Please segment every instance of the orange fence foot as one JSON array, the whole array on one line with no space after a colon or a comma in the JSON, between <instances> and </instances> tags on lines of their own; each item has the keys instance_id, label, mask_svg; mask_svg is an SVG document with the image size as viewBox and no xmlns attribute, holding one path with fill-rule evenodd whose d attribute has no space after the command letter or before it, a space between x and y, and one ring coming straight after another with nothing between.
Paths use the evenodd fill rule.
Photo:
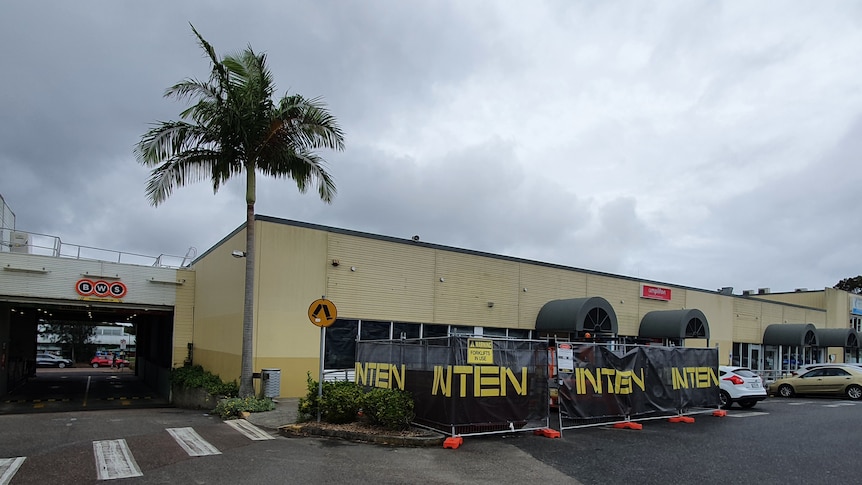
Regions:
<instances>
[{"instance_id":1,"label":"orange fence foot","mask_svg":"<svg viewBox=\"0 0 862 485\"><path fill-rule=\"evenodd\" d=\"M675 416L677 417L673 417L669 418L669 422L674 423L682 422L683 423L694 423L695 421L696 420L692 417L688 416Z\"/></svg>"},{"instance_id":2,"label":"orange fence foot","mask_svg":"<svg viewBox=\"0 0 862 485\"><path fill-rule=\"evenodd\" d=\"M723 417L727 416L727 411L723 410L717 410L713 412L712 415L716 417Z\"/></svg>"},{"instance_id":3,"label":"orange fence foot","mask_svg":"<svg viewBox=\"0 0 862 485\"><path fill-rule=\"evenodd\" d=\"M558 431L554 430L550 428L543 428L545 429L534 430L534 435L538 435L543 436L549 438L560 438L562 434Z\"/></svg>"},{"instance_id":4,"label":"orange fence foot","mask_svg":"<svg viewBox=\"0 0 862 485\"><path fill-rule=\"evenodd\" d=\"M444 449L449 448L453 449L457 449L463 442L463 438L460 436L454 436L445 439L443 445Z\"/></svg>"},{"instance_id":5,"label":"orange fence foot","mask_svg":"<svg viewBox=\"0 0 862 485\"><path fill-rule=\"evenodd\" d=\"M629 422L615 423L613 428L624 429L642 430L643 426L642 424L628 421Z\"/></svg>"}]
</instances>

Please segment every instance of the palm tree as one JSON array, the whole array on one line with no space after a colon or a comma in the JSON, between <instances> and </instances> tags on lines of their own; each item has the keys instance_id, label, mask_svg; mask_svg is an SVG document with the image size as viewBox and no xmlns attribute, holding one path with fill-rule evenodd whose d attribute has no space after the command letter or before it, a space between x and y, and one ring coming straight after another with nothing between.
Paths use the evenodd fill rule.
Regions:
<instances>
[{"instance_id":1,"label":"palm tree","mask_svg":"<svg viewBox=\"0 0 862 485\"><path fill-rule=\"evenodd\" d=\"M344 150L343 134L336 120L328 111L320 98L307 99L294 93L273 102L274 83L264 55L255 53L250 46L241 52L218 59L213 48L192 26L193 31L212 64L210 79L205 82L189 78L167 89L165 96L197 102L180 113L181 121L159 122L143 135L135 150L136 158L142 165L153 167L145 191L151 204L157 206L168 198L175 187L209 178L215 192L229 179L244 172L246 180L246 263L240 386L240 396L245 397L253 395L253 305L255 260L254 227L254 206L256 198L256 174L292 179L302 194L314 182L321 200L329 204L336 191L334 181L325 168L325 161L313 151L320 148Z\"/></svg>"}]
</instances>

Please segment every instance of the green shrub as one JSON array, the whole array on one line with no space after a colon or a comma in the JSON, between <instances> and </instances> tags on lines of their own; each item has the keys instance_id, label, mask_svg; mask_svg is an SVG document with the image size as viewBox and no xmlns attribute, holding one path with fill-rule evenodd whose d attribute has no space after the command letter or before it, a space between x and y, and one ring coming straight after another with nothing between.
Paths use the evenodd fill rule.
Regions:
<instances>
[{"instance_id":1,"label":"green shrub","mask_svg":"<svg viewBox=\"0 0 862 485\"><path fill-rule=\"evenodd\" d=\"M220 377L204 370L201 365L185 366L171 369L171 383L187 389L201 388L206 390L209 394L230 397L234 397L238 395L238 386L236 381L226 383L222 381Z\"/></svg>"},{"instance_id":2,"label":"green shrub","mask_svg":"<svg viewBox=\"0 0 862 485\"><path fill-rule=\"evenodd\" d=\"M324 382L322 390L322 399L318 397L318 384L309 374L307 378L307 395L299 400L298 414L301 421L316 419L319 409L322 421L333 423L346 423L354 421L358 418L361 409L371 424L395 430L407 429L414 416L414 403L410 393L395 389L384 389L374 388L367 392L360 385L350 382Z\"/></svg>"},{"instance_id":3,"label":"green shrub","mask_svg":"<svg viewBox=\"0 0 862 485\"><path fill-rule=\"evenodd\" d=\"M412 396L409 392L396 389L373 388L364 394L362 400L362 407L363 415L367 417L370 423L391 430L403 430L409 428L411 422L414 417L414 402Z\"/></svg>"},{"instance_id":4,"label":"green shrub","mask_svg":"<svg viewBox=\"0 0 862 485\"><path fill-rule=\"evenodd\" d=\"M308 373L307 380L307 395L299 400L298 414L301 421L315 419L319 412L322 420L331 423L348 423L356 420L361 406L361 400L363 393L362 387L354 383L345 381L331 382L323 382L322 396L318 397L318 384Z\"/></svg>"},{"instance_id":5,"label":"green shrub","mask_svg":"<svg viewBox=\"0 0 862 485\"><path fill-rule=\"evenodd\" d=\"M235 419L241 416L242 412L263 412L275 409L275 404L270 398L266 397L262 398L252 397L241 398L235 397L221 400L213 411L213 414L216 414L223 419Z\"/></svg>"}]
</instances>

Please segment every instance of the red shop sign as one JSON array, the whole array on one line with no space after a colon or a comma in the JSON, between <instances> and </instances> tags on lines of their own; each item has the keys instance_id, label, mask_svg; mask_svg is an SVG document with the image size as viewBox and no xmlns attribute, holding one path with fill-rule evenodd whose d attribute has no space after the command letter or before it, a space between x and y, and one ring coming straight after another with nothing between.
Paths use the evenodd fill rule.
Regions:
<instances>
[{"instance_id":1,"label":"red shop sign","mask_svg":"<svg viewBox=\"0 0 862 485\"><path fill-rule=\"evenodd\" d=\"M671 301L671 289L648 285L642 285L642 290L641 297L643 298L667 301Z\"/></svg>"},{"instance_id":2,"label":"red shop sign","mask_svg":"<svg viewBox=\"0 0 862 485\"><path fill-rule=\"evenodd\" d=\"M77 293L83 296L109 297L116 298L121 298L125 296L127 292L127 286L121 282L107 282L103 280L94 281L87 279L81 279L76 282L76 289Z\"/></svg>"}]
</instances>

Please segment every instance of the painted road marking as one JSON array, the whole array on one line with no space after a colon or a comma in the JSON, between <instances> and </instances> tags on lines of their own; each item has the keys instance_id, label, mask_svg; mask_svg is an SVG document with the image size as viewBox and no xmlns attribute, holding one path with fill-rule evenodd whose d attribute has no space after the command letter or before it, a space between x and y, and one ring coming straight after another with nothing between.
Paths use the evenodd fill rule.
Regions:
<instances>
[{"instance_id":1,"label":"painted road marking","mask_svg":"<svg viewBox=\"0 0 862 485\"><path fill-rule=\"evenodd\" d=\"M740 418L769 415L768 414L770 413L762 412L758 412L754 411L756 412L748 412L732 413L728 413L727 416L730 417Z\"/></svg>"},{"instance_id":2,"label":"painted road marking","mask_svg":"<svg viewBox=\"0 0 862 485\"><path fill-rule=\"evenodd\" d=\"M192 427L185 427L183 428L168 428L166 429L182 448L191 456L203 456L221 454L221 452L211 444L203 439Z\"/></svg>"},{"instance_id":3,"label":"painted road marking","mask_svg":"<svg viewBox=\"0 0 862 485\"><path fill-rule=\"evenodd\" d=\"M4 458L0 459L0 485L8 485L27 457L17 457L15 458Z\"/></svg>"},{"instance_id":4,"label":"painted road marking","mask_svg":"<svg viewBox=\"0 0 862 485\"><path fill-rule=\"evenodd\" d=\"M243 419L238 419L232 420L225 421L226 424L232 427L247 437L252 440L270 440L275 439L273 436L249 422Z\"/></svg>"},{"instance_id":5,"label":"painted road marking","mask_svg":"<svg viewBox=\"0 0 862 485\"><path fill-rule=\"evenodd\" d=\"M836 407L851 406L855 406L855 403L843 402L838 403L825 405L823 406L825 407Z\"/></svg>"},{"instance_id":6,"label":"painted road marking","mask_svg":"<svg viewBox=\"0 0 862 485\"><path fill-rule=\"evenodd\" d=\"M125 439L119 439L113 440L94 441L93 445L96 462L98 480L105 480L143 476L129 449Z\"/></svg>"}]
</instances>

